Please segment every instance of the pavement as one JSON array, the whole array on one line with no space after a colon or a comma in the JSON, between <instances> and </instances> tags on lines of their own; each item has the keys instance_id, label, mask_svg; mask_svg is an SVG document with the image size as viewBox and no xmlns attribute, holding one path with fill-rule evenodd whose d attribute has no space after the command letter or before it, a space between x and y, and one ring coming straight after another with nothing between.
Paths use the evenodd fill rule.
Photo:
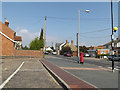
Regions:
<instances>
[{"instance_id":1,"label":"pavement","mask_svg":"<svg viewBox=\"0 0 120 90\"><path fill-rule=\"evenodd\" d=\"M72 60L67 58L52 56L49 55L45 57L45 60L43 60L43 63L46 64L47 67L51 69L51 72L52 70L55 74L57 73L57 76L61 79L62 79L70 88L72 84L73 89L75 85L75 88L86 88L84 87L85 83L89 86L89 85L94 87L92 88L97 88L102 90L106 89L113 90L120 90L118 89L119 87L118 82L119 82L118 78L119 72L118 70L115 70L115 72L112 72L112 70L108 68L92 64L86 63L82 64L78 64L76 60ZM79 79L82 83L80 87L77 82L76 84L75 82ZM72 80L72 77L77 78L76 80ZM70 82L67 82L70 81L74 83L70 84L68 83ZM63 74L63 71L67 73ZM49 64L45 63L48 62ZM67 81L68 80L65 79L69 79L68 78L70 79ZM62 72L57 72L59 71L60 71ZM68 75L69 73L70 77Z\"/></svg>"},{"instance_id":2,"label":"pavement","mask_svg":"<svg viewBox=\"0 0 120 90\"><path fill-rule=\"evenodd\" d=\"M62 88L56 81L43 66L40 61L40 58L12 58L10 59L6 58L8 59L2 59L2 74L0 76L2 80L2 82L0 86L0 88L5 88L3 89L8 88L59 88L63 89Z\"/></svg>"}]
</instances>

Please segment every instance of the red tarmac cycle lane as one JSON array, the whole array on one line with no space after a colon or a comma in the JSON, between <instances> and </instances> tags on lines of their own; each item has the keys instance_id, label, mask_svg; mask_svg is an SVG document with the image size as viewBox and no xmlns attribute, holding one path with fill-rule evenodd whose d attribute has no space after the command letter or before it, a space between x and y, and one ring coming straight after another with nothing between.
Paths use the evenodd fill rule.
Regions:
<instances>
[{"instance_id":1,"label":"red tarmac cycle lane","mask_svg":"<svg viewBox=\"0 0 120 90\"><path fill-rule=\"evenodd\" d=\"M71 88L74 89L79 89L79 90L84 88L84 89L88 90L86 89L91 88L93 90L97 90L97 88L91 85L86 82L83 81L68 73L62 69L49 62L44 59L40 62L42 62L44 64L51 70L60 78Z\"/></svg>"}]
</instances>

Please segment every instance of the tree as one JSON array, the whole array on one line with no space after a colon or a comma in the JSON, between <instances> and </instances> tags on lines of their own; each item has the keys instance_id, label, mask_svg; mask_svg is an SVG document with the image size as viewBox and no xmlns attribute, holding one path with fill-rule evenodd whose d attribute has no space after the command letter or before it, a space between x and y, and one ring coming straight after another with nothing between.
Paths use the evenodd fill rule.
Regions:
<instances>
[{"instance_id":1,"label":"tree","mask_svg":"<svg viewBox=\"0 0 120 90\"><path fill-rule=\"evenodd\" d=\"M87 53L88 48L85 46L79 46L79 48L80 52Z\"/></svg>"},{"instance_id":2,"label":"tree","mask_svg":"<svg viewBox=\"0 0 120 90\"><path fill-rule=\"evenodd\" d=\"M21 48L24 49L23 45L21 43Z\"/></svg>"},{"instance_id":3,"label":"tree","mask_svg":"<svg viewBox=\"0 0 120 90\"><path fill-rule=\"evenodd\" d=\"M40 48L43 48L44 47L44 43L43 34L43 28L41 28L41 32L39 40L40 42Z\"/></svg>"},{"instance_id":4,"label":"tree","mask_svg":"<svg viewBox=\"0 0 120 90\"><path fill-rule=\"evenodd\" d=\"M25 44L25 47L23 47L24 50L28 50L29 49Z\"/></svg>"},{"instance_id":5,"label":"tree","mask_svg":"<svg viewBox=\"0 0 120 90\"><path fill-rule=\"evenodd\" d=\"M21 43L21 48L24 50L29 50L29 46L28 48L25 44L24 48L22 44Z\"/></svg>"},{"instance_id":6,"label":"tree","mask_svg":"<svg viewBox=\"0 0 120 90\"><path fill-rule=\"evenodd\" d=\"M32 41L31 42L29 46L30 46L30 50L40 50L40 42L38 38L39 37L36 38Z\"/></svg>"},{"instance_id":7,"label":"tree","mask_svg":"<svg viewBox=\"0 0 120 90\"><path fill-rule=\"evenodd\" d=\"M31 50L39 50L44 47L44 43L43 34L43 28L41 28L41 31L40 38L36 37L38 38L36 38L32 41L31 42L29 46Z\"/></svg>"},{"instance_id":8,"label":"tree","mask_svg":"<svg viewBox=\"0 0 120 90\"><path fill-rule=\"evenodd\" d=\"M70 47L68 46L65 47L64 46L60 52L60 53L62 56L65 52L73 54L72 53L72 51Z\"/></svg>"}]
</instances>

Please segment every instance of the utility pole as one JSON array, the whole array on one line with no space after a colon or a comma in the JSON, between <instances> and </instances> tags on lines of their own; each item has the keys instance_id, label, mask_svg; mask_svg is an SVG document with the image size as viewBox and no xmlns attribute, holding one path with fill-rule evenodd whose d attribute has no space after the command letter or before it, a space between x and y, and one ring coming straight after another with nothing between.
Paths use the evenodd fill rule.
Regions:
<instances>
[{"instance_id":1,"label":"utility pole","mask_svg":"<svg viewBox=\"0 0 120 90\"><path fill-rule=\"evenodd\" d=\"M78 58L78 64L80 59L79 52L79 32L80 26L79 28L80 24L80 9L78 12L78 27L77 40L77 52L78 56L77 54Z\"/></svg>"},{"instance_id":2,"label":"utility pole","mask_svg":"<svg viewBox=\"0 0 120 90\"><path fill-rule=\"evenodd\" d=\"M114 53L113 50L114 52L114 38L113 33L114 35L113 30L113 5L112 0L111 1L111 21L112 29L111 42L112 40L111 44L112 54L113 52L112 59L112 72L114 72L114 61L113 57Z\"/></svg>"},{"instance_id":3,"label":"utility pole","mask_svg":"<svg viewBox=\"0 0 120 90\"><path fill-rule=\"evenodd\" d=\"M45 24L44 35L44 49L46 52L46 15L45 17Z\"/></svg>"}]
</instances>

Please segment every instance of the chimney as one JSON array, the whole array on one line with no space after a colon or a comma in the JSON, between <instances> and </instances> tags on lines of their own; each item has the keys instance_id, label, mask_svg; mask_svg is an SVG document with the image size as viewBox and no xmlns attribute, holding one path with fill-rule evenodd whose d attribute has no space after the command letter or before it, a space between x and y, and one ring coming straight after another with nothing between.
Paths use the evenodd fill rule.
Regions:
<instances>
[{"instance_id":1,"label":"chimney","mask_svg":"<svg viewBox=\"0 0 120 90\"><path fill-rule=\"evenodd\" d=\"M5 24L8 28L9 24L8 19L7 21L6 19Z\"/></svg>"},{"instance_id":2,"label":"chimney","mask_svg":"<svg viewBox=\"0 0 120 90\"><path fill-rule=\"evenodd\" d=\"M71 40L72 45L73 44L73 40Z\"/></svg>"},{"instance_id":3,"label":"chimney","mask_svg":"<svg viewBox=\"0 0 120 90\"><path fill-rule=\"evenodd\" d=\"M68 43L68 40L66 40L66 43Z\"/></svg>"}]
</instances>

